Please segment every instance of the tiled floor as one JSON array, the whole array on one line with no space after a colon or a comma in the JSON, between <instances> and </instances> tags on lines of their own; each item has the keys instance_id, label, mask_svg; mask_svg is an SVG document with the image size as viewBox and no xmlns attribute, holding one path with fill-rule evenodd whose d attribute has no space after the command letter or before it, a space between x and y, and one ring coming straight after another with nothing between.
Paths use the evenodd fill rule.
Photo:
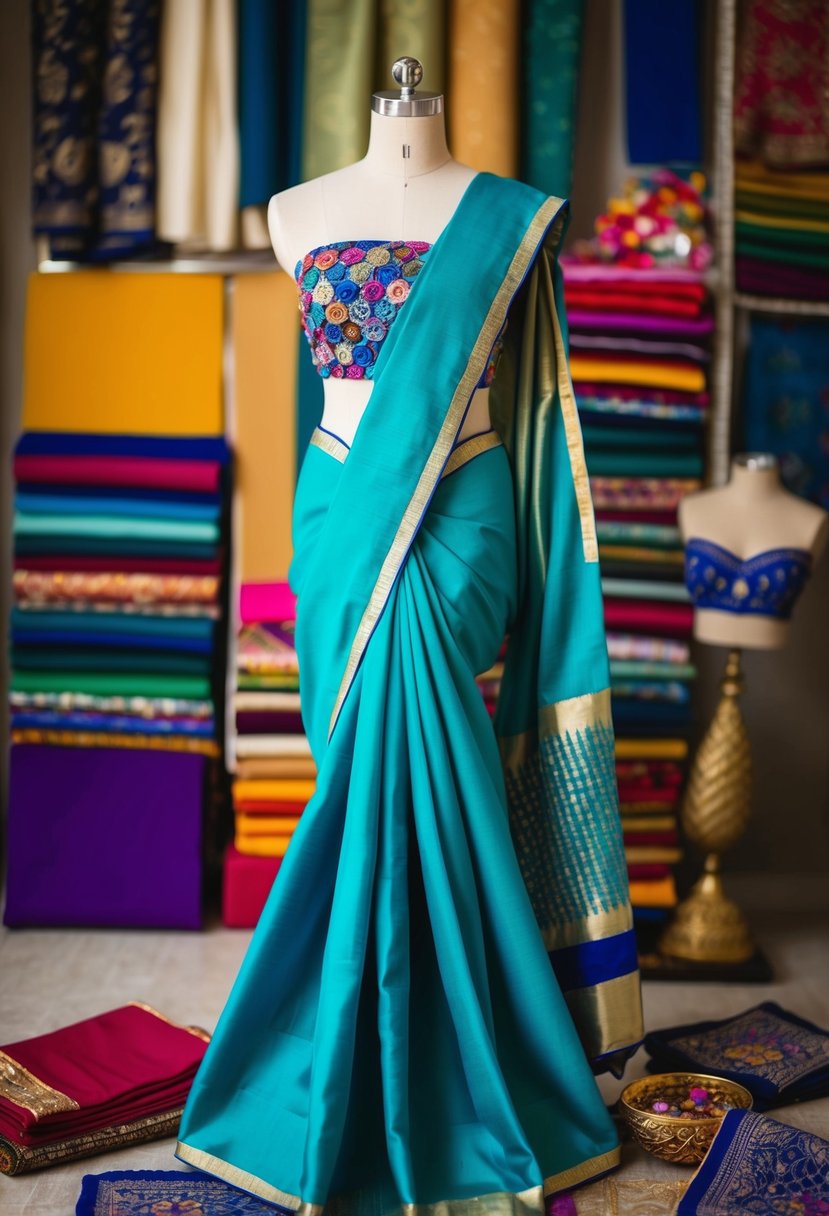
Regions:
<instances>
[{"instance_id":1,"label":"tiled floor","mask_svg":"<svg viewBox=\"0 0 829 1216\"><path fill-rule=\"evenodd\" d=\"M217 927L202 934L92 931L0 931L0 1043L8 1043L93 1014L132 999L144 1000L176 1020L213 1028L250 935ZM823 1026L829 1025L829 922L801 913L778 915L755 927L775 966L776 982L761 986L649 983L645 985L646 1024L650 1028L709 1017L725 1017L769 997ZM172 1156L173 1141L168 1140L17 1178L0 1178L0 1215L5 1216L73 1216L82 1174L113 1169L182 1169ZM620 1180L673 1180L690 1177L690 1170L661 1163L633 1146L626 1146ZM829 1098L778 1111L778 1117L829 1138ZM601 1083L607 1102L615 1099L623 1083L603 1078ZM629 1067L625 1081L644 1073L644 1053L640 1052ZM653 1216L659 1216L661 1201L667 1216L672 1207L666 1197L652 1208Z\"/></svg>"}]
</instances>

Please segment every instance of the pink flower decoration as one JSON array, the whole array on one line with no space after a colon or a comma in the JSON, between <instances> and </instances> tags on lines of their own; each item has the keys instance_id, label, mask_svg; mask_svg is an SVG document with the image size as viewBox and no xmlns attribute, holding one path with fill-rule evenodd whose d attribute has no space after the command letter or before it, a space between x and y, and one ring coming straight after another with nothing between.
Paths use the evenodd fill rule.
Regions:
<instances>
[{"instance_id":1,"label":"pink flower decoration","mask_svg":"<svg viewBox=\"0 0 829 1216\"><path fill-rule=\"evenodd\" d=\"M370 280L363 285L361 289L361 293L364 299L371 303L378 301L384 296L385 292L382 284L374 280Z\"/></svg>"},{"instance_id":2,"label":"pink flower decoration","mask_svg":"<svg viewBox=\"0 0 829 1216\"><path fill-rule=\"evenodd\" d=\"M407 297L411 286L401 278L392 281L387 288L387 294L389 299L394 303L400 305Z\"/></svg>"},{"instance_id":3,"label":"pink flower decoration","mask_svg":"<svg viewBox=\"0 0 829 1216\"><path fill-rule=\"evenodd\" d=\"M343 250L340 254L340 261L347 266L351 266L364 260L365 251L355 246Z\"/></svg>"},{"instance_id":4,"label":"pink flower decoration","mask_svg":"<svg viewBox=\"0 0 829 1216\"><path fill-rule=\"evenodd\" d=\"M345 374L346 378L351 379L362 379L364 376L364 368L356 364L352 364L347 367Z\"/></svg>"}]
</instances>

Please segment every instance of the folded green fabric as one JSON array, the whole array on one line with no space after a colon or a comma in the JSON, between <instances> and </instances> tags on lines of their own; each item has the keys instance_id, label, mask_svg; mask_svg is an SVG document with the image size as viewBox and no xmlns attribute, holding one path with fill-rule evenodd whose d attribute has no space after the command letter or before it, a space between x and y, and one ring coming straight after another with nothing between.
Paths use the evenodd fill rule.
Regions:
<instances>
[{"instance_id":1,"label":"folded green fabric","mask_svg":"<svg viewBox=\"0 0 829 1216\"><path fill-rule=\"evenodd\" d=\"M104 635L112 634L117 645L117 635L132 635L148 637L211 639L215 623L209 619L161 615L150 616L114 611L101 612L51 611L28 612L13 607L10 617L11 628L26 629L30 633L56 631L67 633L93 632Z\"/></svg>"},{"instance_id":2,"label":"folded green fabric","mask_svg":"<svg viewBox=\"0 0 829 1216\"><path fill-rule=\"evenodd\" d=\"M635 660L610 660L611 677L615 680L691 680L696 678L697 670L693 665L662 662L654 662Z\"/></svg>"},{"instance_id":3,"label":"folded green fabric","mask_svg":"<svg viewBox=\"0 0 829 1216\"><path fill-rule=\"evenodd\" d=\"M206 675L210 672L212 661L209 655L199 655L162 653L155 651L104 651L74 647L28 647L12 646L11 651L12 668L41 671L108 671L135 672L137 668L160 674Z\"/></svg>"},{"instance_id":4,"label":"folded green fabric","mask_svg":"<svg viewBox=\"0 0 829 1216\"><path fill-rule=\"evenodd\" d=\"M18 536L67 536L109 538L118 537L196 542L203 543L217 541L219 534L218 524L206 521L164 520L131 516L34 514L16 511L13 523L13 535Z\"/></svg>"},{"instance_id":5,"label":"folded green fabric","mask_svg":"<svg viewBox=\"0 0 829 1216\"><path fill-rule=\"evenodd\" d=\"M12 671L11 691L25 693L60 693L65 691L103 696L123 696L163 698L209 699L211 692L210 680L203 677L170 674L160 675L87 671L58 672L38 671L25 671L18 668Z\"/></svg>"},{"instance_id":6,"label":"folded green fabric","mask_svg":"<svg viewBox=\"0 0 829 1216\"><path fill-rule=\"evenodd\" d=\"M586 455L588 470L591 476L608 476L701 477L703 470L702 455L695 453L650 453L619 451L605 452L601 451L593 452L588 451Z\"/></svg>"},{"instance_id":7,"label":"folded green fabric","mask_svg":"<svg viewBox=\"0 0 829 1216\"><path fill-rule=\"evenodd\" d=\"M800 265L812 268L829 268L829 254L816 251L802 251L798 249L776 247L748 240L738 234L736 245L736 253L754 257L772 262L780 262L792 265Z\"/></svg>"},{"instance_id":8,"label":"folded green fabric","mask_svg":"<svg viewBox=\"0 0 829 1216\"><path fill-rule=\"evenodd\" d=\"M587 450L604 448L614 450L621 448L631 448L639 450L654 448L663 451L687 450L697 452L700 446L699 429L687 430L670 426L658 427L632 426L604 426L587 423L582 426L582 433Z\"/></svg>"},{"instance_id":9,"label":"folded green fabric","mask_svg":"<svg viewBox=\"0 0 829 1216\"><path fill-rule=\"evenodd\" d=\"M678 549L681 545L681 536L678 528L674 526L599 520L597 524L597 535L600 544L632 545L660 549Z\"/></svg>"}]
</instances>

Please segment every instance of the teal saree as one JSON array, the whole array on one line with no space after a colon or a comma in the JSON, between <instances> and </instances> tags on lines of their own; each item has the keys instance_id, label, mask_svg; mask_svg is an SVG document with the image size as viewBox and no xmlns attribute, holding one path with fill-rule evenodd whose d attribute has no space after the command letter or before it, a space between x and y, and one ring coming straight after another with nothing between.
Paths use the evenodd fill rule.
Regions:
<instances>
[{"instance_id":1,"label":"teal saree","mask_svg":"<svg viewBox=\"0 0 829 1216\"><path fill-rule=\"evenodd\" d=\"M292 1211L380 1214L440 1207L450 1216L476 1198L492 1213L544 1210L544 1197L594 1178L618 1164L618 1139L591 1074L607 1067L619 1072L641 1037L641 1009L617 801L596 535L565 347L566 326L557 256L568 218L567 203L514 182L479 173L433 249L380 353L371 398L351 448L319 428L314 434L297 484L291 581L295 590L303 717L319 772L316 792L299 824L189 1098L177 1148L179 1158ZM508 315L506 343L493 388L494 430L457 442L471 395ZM494 662L506 631L510 640L494 729L474 677Z\"/></svg>"}]
</instances>

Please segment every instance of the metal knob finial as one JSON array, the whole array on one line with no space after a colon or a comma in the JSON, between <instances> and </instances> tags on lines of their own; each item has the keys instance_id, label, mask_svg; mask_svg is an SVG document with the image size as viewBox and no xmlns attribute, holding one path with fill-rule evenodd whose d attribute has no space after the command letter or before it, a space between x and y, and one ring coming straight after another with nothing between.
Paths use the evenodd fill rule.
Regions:
<instances>
[{"instance_id":1,"label":"metal knob finial","mask_svg":"<svg viewBox=\"0 0 829 1216\"><path fill-rule=\"evenodd\" d=\"M393 64L391 70L392 77L400 90L379 90L372 95L372 110L376 113L389 117L422 117L439 114L443 111L443 98L441 94L430 92L415 93L423 78L424 73L422 64L418 59L408 56L401 56Z\"/></svg>"},{"instance_id":2,"label":"metal knob finial","mask_svg":"<svg viewBox=\"0 0 829 1216\"><path fill-rule=\"evenodd\" d=\"M415 90L421 83L423 76L423 67L419 60L413 57L405 56L396 60L392 66L391 73L393 78L401 90L401 97L407 98L412 96Z\"/></svg>"}]
</instances>

